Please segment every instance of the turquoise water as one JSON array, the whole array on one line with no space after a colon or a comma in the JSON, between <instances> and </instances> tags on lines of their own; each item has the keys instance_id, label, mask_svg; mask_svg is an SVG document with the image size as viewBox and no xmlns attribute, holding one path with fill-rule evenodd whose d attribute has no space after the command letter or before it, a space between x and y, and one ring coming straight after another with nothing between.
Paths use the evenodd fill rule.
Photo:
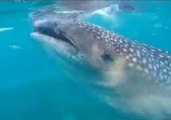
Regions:
<instances>
[{"instance_id":1,"label":"turquoise water","mask_svg":"<svg viewBox=\"0 0 171 120\"><path fill-rule=\"evenodd\" d=\"M30 33L32 32L32 23L29 17L29 13L41 7L53 3L42 3L34 4L30 2L19 3L5 2L0 2L0 28L8 28L8 29L0 32L0 106L0 120L131 120L140 119L135 116L131 116L123 114L117 110L115 110L97 97L92 92L91 86L84 84L82 84L75 81L86 79L74 71L69 71L73 68L69 68L65 62L44 50L41 45L30 37ZM171 38L170 34L171 28L171 17L169 12L171 9L171 2L157 2L140 2L132 3L138 8L143 8L134 12L126 11L116 14L110 18L105 18L98 16L93 16L87 21L103 26L112 31L114 31L134 40L139 40L165 50L171 51Z\"/></svg>"}]
</instances>

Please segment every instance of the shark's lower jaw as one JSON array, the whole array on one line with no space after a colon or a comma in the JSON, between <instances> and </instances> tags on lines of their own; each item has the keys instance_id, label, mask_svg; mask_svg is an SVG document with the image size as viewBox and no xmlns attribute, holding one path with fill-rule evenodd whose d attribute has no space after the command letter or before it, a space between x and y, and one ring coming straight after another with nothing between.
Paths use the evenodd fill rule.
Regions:
<instances>
[{"instance_id":1,"label":"shark's lower jaw","mask_svg":"<svg viewBox=\"0 0 171 120\"><path fill-rule=\"evenodd\" d=\"M42 34L38 32L34 32L30 34L32 35L31 36L36 40L37 40L45 46L50 48L51 49L55 50L56 53L57 51L57 53L62 55L66 57L68 57L72 56L76 54L76 52L75 48L68 43L64 41L56 39L52 37Z\"/></svg>"}]
</instances>

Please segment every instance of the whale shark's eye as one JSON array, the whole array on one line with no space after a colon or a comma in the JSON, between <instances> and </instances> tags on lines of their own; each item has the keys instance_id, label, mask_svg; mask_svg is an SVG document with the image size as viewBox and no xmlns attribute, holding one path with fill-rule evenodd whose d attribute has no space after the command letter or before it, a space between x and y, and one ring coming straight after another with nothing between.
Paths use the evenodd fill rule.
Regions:
<instances>
[{"instance_id":1,"label":"whale shark's eye","mask_svg":"<svg viewBox=\"0 0 171 120\"><path fill-rule=\"evenodd\" d=\"M104 53L102 56L101 54L101 56L104 61L109 61L109 62L113 61L113 58L109 55Z\"/></svg>"}]
</instances>

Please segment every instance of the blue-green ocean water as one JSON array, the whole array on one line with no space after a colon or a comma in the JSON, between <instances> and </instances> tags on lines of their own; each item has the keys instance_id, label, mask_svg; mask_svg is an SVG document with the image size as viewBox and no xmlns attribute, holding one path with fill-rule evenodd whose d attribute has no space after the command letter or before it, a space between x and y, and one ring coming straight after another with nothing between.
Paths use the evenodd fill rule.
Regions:
<instances>
[{"instance_id":1,"label":"blue-green ocean water","mask_svg":"<svg viewBox=\"0 0 171 120\"><path fill-rule=\"evenodd\" d=\"M32 32L32 23L29 17L29 13L41 7L53 3L40 3L34 4L30 2L15 3L11 2L0 2L0 28L13 28L13 29L0 32L0 120L130 120L141 119L133 116L122 114L119 110L115 110L102 101L91 92L91 88L90 86L75 82L75 79L79 80L84 79L82 75L78 75L75 71L68 71L71 69L62 61L56 56L51 55L43 49L41 45L30 37L30 33ZM138 40L165 50L171 51L171 17L170 13L171 9L171 2L167 1L162 2L158 1L151 2L139 2L133 3L137 9L137 12L125 11L116 14L110 18L105 18L98 16L93 16L87 21L100 25L134 40Z\"/></svg>"}]
</instances>

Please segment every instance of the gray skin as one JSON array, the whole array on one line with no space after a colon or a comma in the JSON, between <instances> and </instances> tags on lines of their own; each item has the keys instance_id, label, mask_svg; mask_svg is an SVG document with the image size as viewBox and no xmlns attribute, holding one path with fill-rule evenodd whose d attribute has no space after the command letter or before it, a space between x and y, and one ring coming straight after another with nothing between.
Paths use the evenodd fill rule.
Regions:
<instances>
[{"instance_id":1,"label":"gray skin","mask_svg":"<svg viewBox=\"0 0 171 120\"><path fill-rule=\"evenodd\" d=\"M69 58L74 58L70 60L77 60L77 62L83 62L98 70L102 73L104 79L102 80L96 81L95 85L103 87L109 90L110 92L102 94L105 101L114 107L120 108L126 112L136 113L143 116L147 117L149 119L161 120L167 118L171 113L171 94L170 96L171 88L170 89L171 81L171 57L167 52L142 43L137 42L129 40L124 37L100 27L95 25L84 23L77 21L70 21L72 22L49 20L44 20L40 21L36 21L34 25L34 31L32 34L32 36L40 40L41 42L50 43L50 45L62 55Z\"/></svg>"}]
</instances>

